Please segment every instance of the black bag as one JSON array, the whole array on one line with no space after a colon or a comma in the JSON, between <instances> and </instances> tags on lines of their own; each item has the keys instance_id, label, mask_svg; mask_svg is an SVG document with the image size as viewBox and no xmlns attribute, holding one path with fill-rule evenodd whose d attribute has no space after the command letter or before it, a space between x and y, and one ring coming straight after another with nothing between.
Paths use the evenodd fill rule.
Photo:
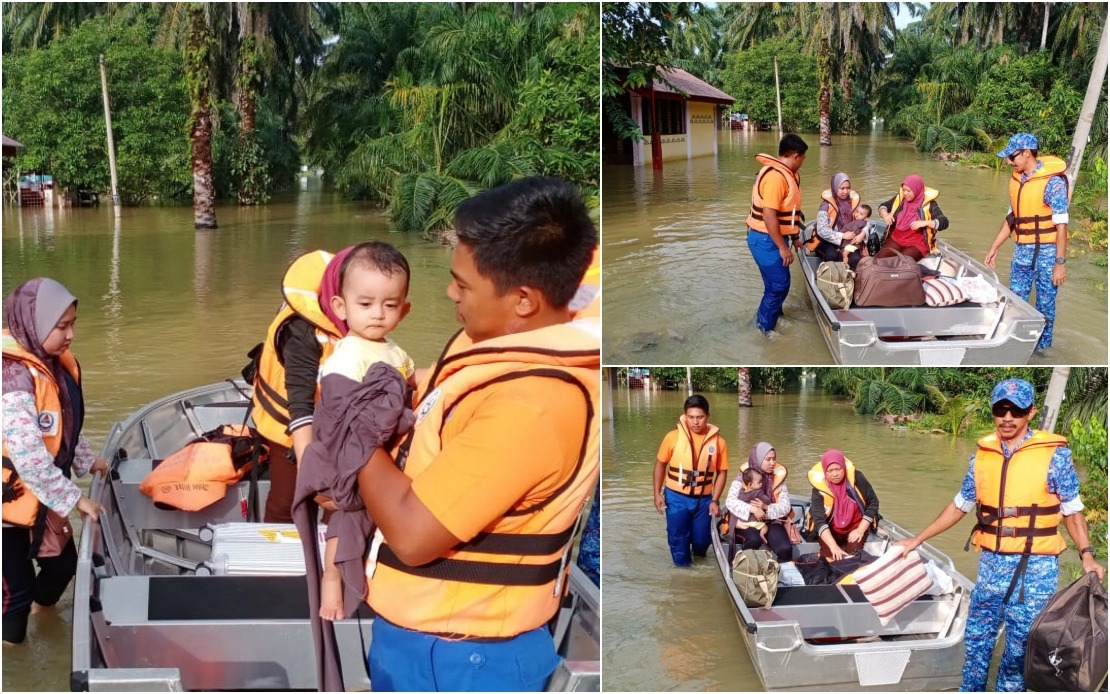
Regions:
<instances>
[{"instance_id":1,"label":"black bag","mask_svg":"<svg viewBox=\"0 0 1110 694\"><path fill-rule=\"evenodd\" d=\"M1094 572L1089 572L1055 595L1033 623L1028 637L1024 672L1025 685L1028 691L1100 691L1106 682L1108 665L1107 616L1107 594Z\"/></svg>"}]
</instances>

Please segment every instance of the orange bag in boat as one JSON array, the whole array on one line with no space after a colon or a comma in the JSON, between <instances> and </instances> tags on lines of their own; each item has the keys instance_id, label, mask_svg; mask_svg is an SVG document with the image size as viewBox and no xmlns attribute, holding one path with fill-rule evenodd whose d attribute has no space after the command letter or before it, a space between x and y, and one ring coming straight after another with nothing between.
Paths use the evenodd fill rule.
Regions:
<instances>
[{"instance_id":1,"label":"orange bag in boat","mask_svg":"<svg viewBox=\"0 0 1110 694\"><path fill-rule=\"evenodd\" d=\"M257 453L260 461L266 458L260 451L253 451L252 446L260 446L258 435L246 427L225 426L206 434L157 464L139 486L140 491L150 496L158 507L194 511L202 509L224 498L228 486L237 483L249 469Z\"/></svg>"}]
</instances>

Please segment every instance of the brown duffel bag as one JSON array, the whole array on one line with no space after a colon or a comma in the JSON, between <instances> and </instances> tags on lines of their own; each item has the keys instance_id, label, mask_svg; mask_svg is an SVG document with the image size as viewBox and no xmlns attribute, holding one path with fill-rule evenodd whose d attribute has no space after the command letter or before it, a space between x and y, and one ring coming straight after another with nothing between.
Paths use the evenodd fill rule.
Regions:
<instances>
[{"instance_id":1,"label":"brown duffel bag","mask_svg":"<svg viewBox=\"0 0 1110 694\"><path fill-rule=\"evenodd\" d=\"M1027 641L1024 671L1025 684L1028 691L1054 692L1073 691L1102 691L1107 680L1107 593L1099 581L1096 573L1092 571L1081 577L1064 589L1055 594L1032 624Z\"/></svg>"},{"instance_id":2,"label":"brown duffel bag","mask_svg":"<svg viewBox=\"0 0 1110 694\"><path fill-rule=\"evenodd\" d=\"M898 255L881 258L870 256L861 259L855 270L854 302L857 306L868 307L896 307L925 305L926 301L921 272L917 264L912 258L896 252Z\"/></svg>"}]
</instances>

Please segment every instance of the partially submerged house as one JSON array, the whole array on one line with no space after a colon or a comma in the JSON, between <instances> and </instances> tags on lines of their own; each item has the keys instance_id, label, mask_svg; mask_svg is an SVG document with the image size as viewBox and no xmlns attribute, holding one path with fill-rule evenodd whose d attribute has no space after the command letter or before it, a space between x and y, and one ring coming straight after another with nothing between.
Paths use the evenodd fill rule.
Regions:
<instances>
[{"instance_id":1,"label":"partially submerged house","mask_svg":"<svg viewBox=\"0 0 1110 694\"><path fill-rule=\"evenodd\" d=\"M603 158L608 163L623 163L639 166L652 164L652 106L654 102L654 122L659 134L663 162L717 154L717 131L723 121L722 109L736 102L732 96L679 68L660 70L662 79L657 76L653 86L624 92L618 100L643 133L645 138L638 142L619 137L612 129L607 119L603 119ZM623 79L624 71L618 68L618 76Z\"/></svg>"}]
</instances>

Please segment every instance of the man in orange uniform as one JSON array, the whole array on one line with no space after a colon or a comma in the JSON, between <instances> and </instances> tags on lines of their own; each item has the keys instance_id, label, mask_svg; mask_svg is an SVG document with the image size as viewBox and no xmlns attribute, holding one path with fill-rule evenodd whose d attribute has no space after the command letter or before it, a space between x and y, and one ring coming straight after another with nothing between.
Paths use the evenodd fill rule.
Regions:
<instances>
[{"instance_id":1,"label":"man in orange uniform","mask_svg":"<svg viewBox=\"0 0 1110 694\"><path fill-rule=\"evenodd\" d=\"M763 165L753 186L751 207L747 222L748 228L747 243L761 274L765 288L756 316L757 325L764 334L774 329L790 289L790 266L794 258L790 245L797 243L804 219L801 209L801 196L799 171L804 162L808 146L797 134L787 134L780 141L778 159L765 154L756 154L756 160Z\"/></svg>"},{"instance_id":2,"label":"man in orange uniform","mask_svg":"<svg viewBox=\"0 0 1110 694\"><path fill-rule=\"evenodd\" d=\"M684 415L680 417L677 428L665 436L658 453L653 475L654 502L658 512L666 516L669 546L675 566L683 567L692 565L692 555L704 557L711 542L711 518L720 515L719 499L724 489L728 469L727 446L717 427L709 423L709 404L704 396L695 393L684 402Z\"/></svg>"},{"instance_id":3,"label":"man in orange uniform","mask_svg":"<svg viewBox=\"0 0 1110 694\"><path fill-rule=\"evenodd\" d=\"M576 188L551 178L533 176L478 195L460 204L454 219L459 241L453 256L448 290L466 334L455 337L416 394L416 427L396 453L400 471L387 451L377 449L359 476L360 494L385 537L375 565L368 565L368 602L376 614L368 660L374 691L540 691L559 662L547 624L557 611L567 585L568 558L578 517L598 482L600 349L598 319L574 317L569 305L587 271L598 235Z\"/></svg>"}]
</instances>

